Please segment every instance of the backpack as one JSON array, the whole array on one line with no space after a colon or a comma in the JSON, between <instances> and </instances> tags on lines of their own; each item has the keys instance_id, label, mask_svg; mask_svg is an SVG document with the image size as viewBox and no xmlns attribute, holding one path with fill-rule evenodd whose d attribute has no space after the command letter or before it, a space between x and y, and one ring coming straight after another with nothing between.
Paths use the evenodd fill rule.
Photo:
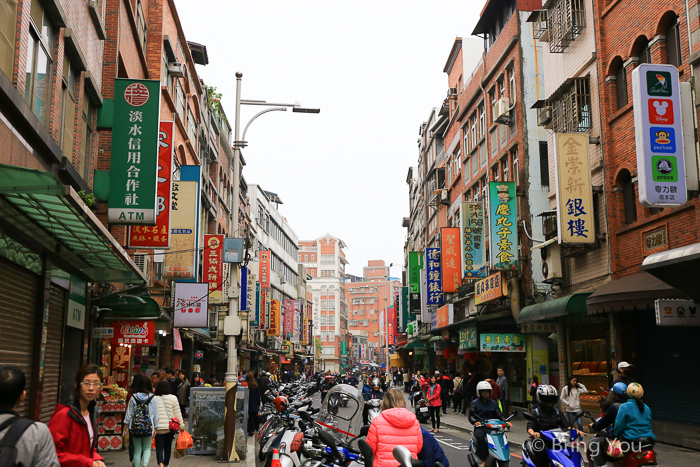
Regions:
<instances>
[{"instance_id":1,"label":"backpack","mask_svg":"<svg viewBox=\"0 0 700 467\"><path fill-rule=\"evenodd\" d=\"M132 422L130 430L130 435L135 438L139 438L150 437L153 433L153 425L150 418L149 408L148 405L154 396L152 394L147 400L140 400L134 396L132 396L135 402L136 406L134 410Z\"/></svg>"},{"instance_id":2,"label":"backpack","mask_svg":"<svg viewBox=\"0 0 700 467\"><path fill-rule=\"evenodd\" d=\"M463 393L463 380L457 384L457 385L454 390L455 394L460 395Z\"/></svg>"},{"instance_id":3,"label":"backpack","mask_svg":"<svg viewBox=\"0 0 700 467\"><path fill-rule=\"evenodd\" d=\"M0 466L5 467L15 467L18 453L16 445L19 440L27 429L34 424L32 421L16 416L10 418L0 425L0 432L10 427L0 441Z\"/></svg>"}]
</instances>

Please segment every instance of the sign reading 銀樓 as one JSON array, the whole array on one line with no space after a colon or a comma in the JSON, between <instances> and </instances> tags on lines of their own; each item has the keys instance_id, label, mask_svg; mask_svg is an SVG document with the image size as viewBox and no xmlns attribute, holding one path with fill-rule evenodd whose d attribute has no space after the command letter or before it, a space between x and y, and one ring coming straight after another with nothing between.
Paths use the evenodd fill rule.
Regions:
<instances>
[{"instance_id":1,"label":"sign reading \u9280\u6a13","mask_svg":"<svg viewBox=\"0 0 700 467\"><path fill-rule=\"evenodd\" d=\"M116 78L114 85L114 103L110 168L110 192L108 204L108 222L114 224L155 225L156 221L157 176L159 139L160 81Z\"/></svg>"},{"instance_id":2,"label":"sign reading \u9280\u6a13","mask_svg":"<svg viewBox=\"0 0 700 467\"><path fill-rule=\"evenodd\" d=\"M556 194L558 214L558 242L564 244L595 243L594 212L588 146L588 133L555 133L556 142L555 147Z\"/></svg>"},{"instance_id":3,"label":"sign reading \u9280\u6a13","mask_svg":"<svg viewBox=\"0 0 700 467\"><path fill-rule=\"evenodd\" d=\"M507 281L503 280L502 274L500 271L480 280L475 283L475 304L477 305L499 298L504 297L508 295L508 285Z\"/></svg>"},{"instance_id":4,"label":"sign reading \u9280\u6a13","mask_svg":"<svg viewBox=\"0 0 700 467\"><path fill-rule=\"evenodd\" d=\"M440 248L427 248L425 254L426 258L425 262L427 286L428 290L426 299L428 305L442 305L443 301L441 286L442 281L440 263Z\"/></svg>"},{"instance_id":5,"label":"sign reading \u9280\u6a13","mask_svg":"<svg viewBox=\"0 0 700 467\"><path fill-rule=\"evenodd\" d=\"M518 266L518 248L516 210L515 182L489 182L490 244L491 268L501 270L516 270Z\"/></svg>"},{"instance_id":6,"label":"sign reading \u9280\u6a13","mask_svg":"<svg viewBox=\"0 0 700 467\"><path fill-rule=\"evenodd\" d=\"M461 285L461 259L460 236L460 229L456 227L441 227L441 259L442 291L446 293L452 293L457 292Z\"/></svg>"},{"instance_id":7,"label":"sign reading \u9280\u6a13","mask_svg":"<svg viewBox=\"0 0 700 467\"><path fill-rule=\"evenodd\" d=\"M209 327L208 305L209 283L194 283L176 282L175 286L173 310L174 322L173 326L178 328L182 327L205 328Z\"/></svg>"},{"instance_id":8,"label":"sign reading \u9280\u6a13","mask_svg":"<svg viewBox=\"0 0 700 467\"><path fill-rule=\"evenodd\" d=\"M521 334L480 334L480 351L485 352L526 352L525 336Z\"/></svg>"},{"instance_id":9,"label":"sign reading \u9280\u6a13","mask_svg":"<svg viewBox=\"0 0 700 467\"><path fill-rule=\"evenodd\" d=\"M480 202L466 202L461 204L461 224L462 252L462 275L464 279L473 279L485 277L488 265L488 261L485 254L486 233L484 219L484 205Z\"/></svg>"},{"instance_id":10,"label":"sign reading \u9280\u6a13","mask_svg":"<svg viewBox=\"0 0 700 467\"><path fill-rule=\"evenodd\" d=\"M656 323L660 326L696 326L700 325L700 305L690 300L664 300L660 299L655 301Z\"/></svg>"},{"instance_id":11,"label":"sign reading \u9280\u6a13","mask_svg":"<svg viewBox=\"0 0 700 467\"><path fill-rule=\"evenodd\" d=\"M639 197L640 204L649 207L678 206L686 203L687 198L680 91L678 71L673 65L653 64L641 64L632 72L633 97Z\"/></svg>"}]
</instances>

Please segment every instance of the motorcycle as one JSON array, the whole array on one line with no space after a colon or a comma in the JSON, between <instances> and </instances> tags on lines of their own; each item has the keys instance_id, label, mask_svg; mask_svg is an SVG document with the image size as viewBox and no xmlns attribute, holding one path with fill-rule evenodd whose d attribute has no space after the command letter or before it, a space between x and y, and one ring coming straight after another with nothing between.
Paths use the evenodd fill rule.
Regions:
<instances>
[{"instance_id":1,"label":"motorcycle","mask_svg":"<svg viewBox=\"0 0 700 467\"><path fill-rule=\"evenodd\" d=\"M508 467L510 460L510 453L507 438L504 432L507 426L505 422L497 419L488 420L484 420L477 416L483 425L481 425L486 431L486 436L488 448L488 456L486 460L486 467ZM471 439L469 445L467 459L471 467L479 467L482 461L478 457L476 453L476 444L475 439ZM517 411L513 411L512 415L505 420L507 421L517 415Z\"/></svg>"},{"instance_id":2,"label":"motorcycle","mask_svg":"<svg viewBox=\"0 0 700 467\"><path fill-rule=\"evenodd\" d=\"M368 422L370 425L374 418L376 418L380 413L381 399L371 399L366 402L367 408L367 416Z\"/></svg>"},{"instance_id":3,"label":"motorcycle","mask_svg":"<svg viewBox=\"0 0 700 467\"><path fill-rule=\"evenodd\" d=\"M542 431L539 438L527 439L522 446L522 453L523 465L526 467L542 467L551 465L555 465L559 467L582 467L585 465L583 457L579 449L579 445L586 445L580 440L577 428L573 427L568 430L555 429ZM535 421L537 415L527 412L523 416L528 420ZM580 410L575 414L577 419L583 416L584 411Z\"/></svg>"},{"instance_id":4,"label":"motorcycle","mask_svg":"<svg viewBox=\"0 0 700 467\"><path fill-rule=\"evenodd\" d=\"M654 451L655 439L648 437L642 437L636 443L631 443L632 449L627 452L622 458L613 458L606 455L607 465L612 465L615 467L631 467L654 466L658 466L656 455ZM614 437L610 429L596 435L605 438L605 442L599 444L602 448L607 448L608 439ZM590 467L595 465L591 456L591 451L587 449L587 459ZM594 422L598 420L591 417L589 413L584 414Z\"/></svg>"},{"instance_id":5,"label":"motorcycle","mask_svg":"<svg viewBox=\"0 0 700 467\"><path fill-rule=\"evenodd\" d=\"M414 402L414 409L415 415L419 422L420 423L428 423L429 410L428 401L422 397L422 390L418 390L413 393L412 397Z\"/></svg>"}]
</instances>

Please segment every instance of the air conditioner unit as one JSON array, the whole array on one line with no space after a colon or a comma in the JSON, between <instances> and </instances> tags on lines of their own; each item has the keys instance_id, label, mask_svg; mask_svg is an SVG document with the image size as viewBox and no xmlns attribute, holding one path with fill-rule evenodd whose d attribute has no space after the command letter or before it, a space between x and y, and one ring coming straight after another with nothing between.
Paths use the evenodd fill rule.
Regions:
<instances>
[{"instance_id":1,"label":"air conditioner unit","mask_svg":"<svg viewBox=\"0 0 700 467\"><path fill-rule=\"evenodd\" d=\"M561 252L559 243L555 242L541 249L542 263L542 273L544 281L543 282L551 284L561 282L563 277L562 272Z\"/></svg>"},{"instance_id":2,"label":"air conditioner unit","mask_svg":"<svg viewBox=\"0 0 700 467\"><path fill-rule=\"evenodd\" d=\"M449 205L449 198L447 190L442 190L440 193L440 203L445 205Z\"/></svg>"},{"instance_id":3,"label":"air conditioner unit","mask_svg":"<svg viewBox=\"0 0 700 467\"><path fill-rule=\"evenodd\" d=\"M454 87L450 87L448 91L448 98L457 98L458 94L458 88Z\"/></svg>"},{"instance_id":4,"label":"air conditioner unit","mask_svg":"<svg viewBox=\"0 0 700 467\"><path fill-rule=\"evenodd\" d=\"M183 63L177 62L172 62L167 65L169 75L173 77L184 77L186 72L185 70L185 66Z\"/></svg>"},{"instance_id":5,"label":"air conditioner unit","mask_svg":"<svg viewBox=\"0 0 700 467\"><path fill-rule=\"evenodd\" d=\"M148 254L134 254L134 262L138 268L142 271L147 281L149 280L150 274L150 269L151 259Z\"/></svg>"},{"instance_id":6,"label":"air conditioner unit","mask_svg":"<svg viewBox=\"0 0 700 467\"><path fill-rule=\"evenodd\" d=\"M509 100L505 97L499 99L496 103L494 110L494 121L498 123L506 124L510 124L510 109Z\"/></svg>"}]
</instances>

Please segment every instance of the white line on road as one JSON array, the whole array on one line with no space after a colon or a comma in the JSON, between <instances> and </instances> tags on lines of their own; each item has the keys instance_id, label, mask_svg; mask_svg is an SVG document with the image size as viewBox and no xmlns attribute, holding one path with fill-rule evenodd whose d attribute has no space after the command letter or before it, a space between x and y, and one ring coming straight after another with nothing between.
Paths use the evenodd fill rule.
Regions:
<instances>
[{"instance_id":1,"label":"white line on road","mask_svg":"<svg viewBox=\"0 0 700 467\"><path fill-rule=\"evenodd\" d=\"M449 443L444 440L441 438L439 438L435 437L438 442L444 444L457 450L464 450L468 449L467 447L457 446L459 445ZM452 441L450 438L449 441ZM462 443L457 443L460 444Z\"/></svg>"}]
</instances>

